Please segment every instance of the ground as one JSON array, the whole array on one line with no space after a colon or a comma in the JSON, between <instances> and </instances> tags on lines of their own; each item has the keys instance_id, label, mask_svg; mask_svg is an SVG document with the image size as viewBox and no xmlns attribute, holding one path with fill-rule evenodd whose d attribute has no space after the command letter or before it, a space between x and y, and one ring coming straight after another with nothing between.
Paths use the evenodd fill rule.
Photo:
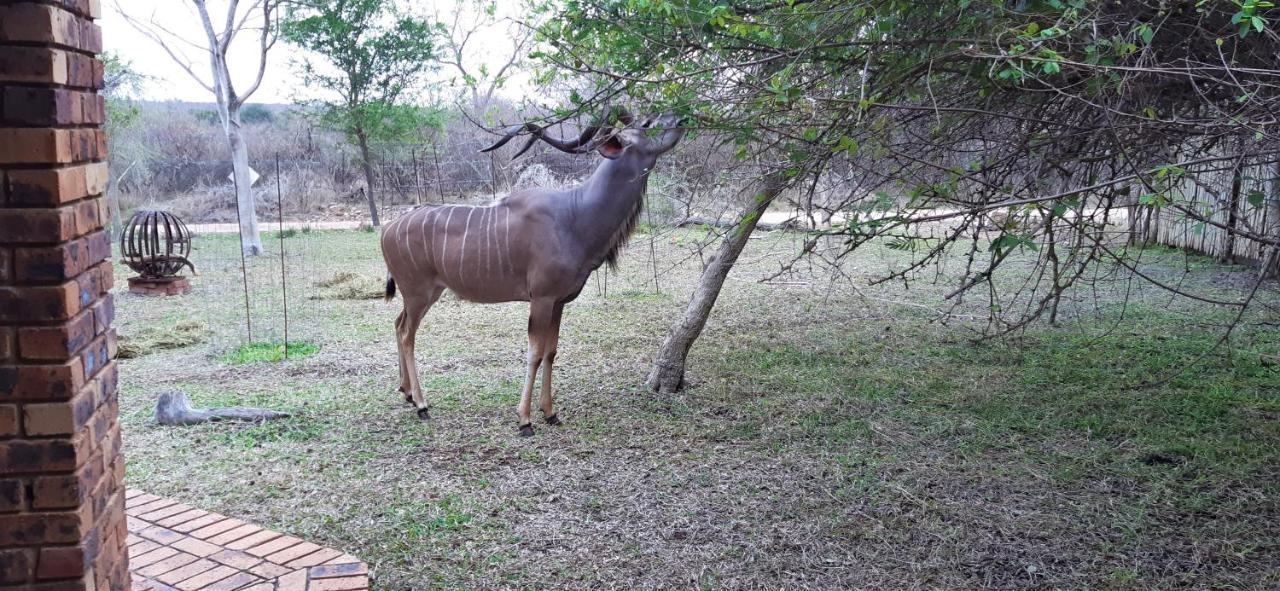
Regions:
<instances>
[{"instance_id":1,"label":"ground","mask_svg":"<svg viewBox=\"0 0 1280 591\"><path fill-rule=\"evenodd\" d=\"M652 355L693 287L701 265L688 246L700 234L692 230L637 237L607 288L595 279L566 313L554 384L564 426L517 438L513 414L524 357L526 305L479 306L446 298L429 314L418 357L434 418L421 423L399 394L391 327L398 302L303 299L307 279L292 281L293 334L320 348L308 356L273 363L234 349L241 325L238 261L229 238L197 238L195 293L162 301L117 295L121 335L194 317L206 319L215 336L207 344L121 361L121 400L130 486L348 551L367 561L379 589L574 589L631 588L774 589L1085 589L1274 589L1280 586L1280 369L1271 363L1280 350L1273 318L1248 317L1227 346L1192 364L1217 341L1231 310L1179 303L1158 290L1108 279L1105 272L1064 308L1061 326L1036 325L1014 338L974 343L984 304L975 300L945 324L934 313L955 281L947 269L910 286L867 287L866 277L903 261L906 254L871 245L848 260L853 286L801 274L768 285L757 281L794 252L799 237L777 232L752 241L690 358L688 391L659 397L641 385ZM353 231L291 235L295 265L315 274L349 271L381 277L376 234ZM197 405L258 405L295 412L293 419L259 425L156 426L150 421L156 393L184 389ZM1155 249L1146 258L1153 274L1237 299L1251 272ZM269 278L279 259L269 256L247 262ZM654 293L650 246L658 259L661 293Z\"/></svg>"}]
</instances>

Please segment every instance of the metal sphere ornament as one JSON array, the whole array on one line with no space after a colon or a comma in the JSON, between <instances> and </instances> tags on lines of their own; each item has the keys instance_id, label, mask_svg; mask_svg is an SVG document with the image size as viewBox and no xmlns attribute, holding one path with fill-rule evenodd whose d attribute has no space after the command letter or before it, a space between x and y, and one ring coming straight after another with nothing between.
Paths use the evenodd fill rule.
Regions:
<instances>
[{"instance_id":1,"label":"metal sphere ornament","mask_svg":"<svg viewBox=\"0 0 1280 591\"><path fill-rule=\"evenodd\" d=\"M177 216L164 211L140 210L133 214L123 229L120 239L121 262L140 275L129 279L130 292L144 295L180 295L190 290L189 282L179 274L184 267L189 267L194 275L197 271L188 258L191 250L191 233Z\"/></svg>"}]
</instances>

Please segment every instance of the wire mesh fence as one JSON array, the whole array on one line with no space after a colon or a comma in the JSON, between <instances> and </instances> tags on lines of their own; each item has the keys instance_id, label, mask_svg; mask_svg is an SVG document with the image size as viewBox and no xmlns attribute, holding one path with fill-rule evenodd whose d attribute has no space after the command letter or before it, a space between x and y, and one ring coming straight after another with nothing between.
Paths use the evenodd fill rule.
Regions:
<instances>
[{"instance_id":1,"label":"wire mesh fence","mask_svg":"<svg viewBox=\"0 0 1280 591\"><path fill-rule=\"evenodd\" d=\"M326 299L374 299L382 296L385 273L379 253L377 229L370 227L366 184L319 160L281 158L251 162L260 177L253 188L262 253L244 256L230 178L219 179L217 170L195 184L195 190L146 199L124 195L116 218L125 218L138 208L171 210L186 219L194 237L191 258L200 272L184 305L207 325L209 342L216 351L234 349L251 343L294 348L322 344L335 309ZM461 152L470 156L445 159L427 147L409 146L374 167L373 199L384 224L421 203L485 203L520 188L569 186L585 180L595 168L594 158L536 158L516 162L479 153L480 142ZM654 258L654 242L669 239L670 223L682 215L692 190L673 165L654 172L632 263L648 269L647 273L611 274L604 267L586 286L599 294L663 290L659 280L664 271Z\"/></svg>"}]
</instances>

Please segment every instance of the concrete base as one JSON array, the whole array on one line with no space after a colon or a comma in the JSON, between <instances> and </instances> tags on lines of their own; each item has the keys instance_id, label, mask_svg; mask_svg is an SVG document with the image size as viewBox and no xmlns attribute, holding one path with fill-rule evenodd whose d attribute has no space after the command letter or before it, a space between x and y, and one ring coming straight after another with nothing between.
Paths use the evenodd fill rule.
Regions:
<instances>
[{"instance_id":1,"label":"concrete base","mask_svg":"<svg viewBox=\"0 0 1280 591\"><path fill-rule=\"evenodd\" d=\"M188 293L191 288L189 281L184 277L178 276L169 278L155 279L140 277L132 277L128 279L130 293L147 296L161 296L182 295Z\"/></svg>"}]
</instances>

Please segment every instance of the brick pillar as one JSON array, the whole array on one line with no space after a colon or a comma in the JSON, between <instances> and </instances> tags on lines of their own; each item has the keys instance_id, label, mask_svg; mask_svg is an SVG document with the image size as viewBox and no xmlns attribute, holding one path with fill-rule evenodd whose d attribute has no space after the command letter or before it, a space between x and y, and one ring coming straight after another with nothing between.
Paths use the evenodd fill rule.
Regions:
<instances>
[{"instance_id":1,"label":"brick pillar","mask_svg":"<svg viewBox=\"0 0 1280 591\"><path fill-rule=\"evenodd\" d=\"M92 21L99 13L99 0L0 1L0 589L119 591L129 587L125 538L123 467L117 412L115 352L109 237L103 227L106 219L104 101L96 92L102 86L103 66L94 56L101 50L101 31Z\"/></svg>"}]
</instances>

